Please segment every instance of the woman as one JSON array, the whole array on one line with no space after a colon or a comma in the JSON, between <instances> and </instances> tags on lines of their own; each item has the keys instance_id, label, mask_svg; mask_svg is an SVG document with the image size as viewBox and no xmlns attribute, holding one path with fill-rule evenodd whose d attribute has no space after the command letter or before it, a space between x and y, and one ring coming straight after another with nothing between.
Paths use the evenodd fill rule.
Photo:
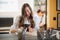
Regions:
<instances>
[{"instance_id":1,"label":"woman","mask_svg":"<svg viewBox=\"0 0 60 40\"><path fill-rule=\"evenodd\" d=\"M38 30L39 30L41 26L45 25L45 13L43 12L39 9L36 14L33 15L35 23L35 29Z\"/></svg>"},{"instance_id":2,"label":"woman","mask_svg":"<svg viewBox=\"0 0 60 40\"><path fill-rule=\"evenodd\" d=\"M18 21L14 24L13 25L10 30L11 33L15 33L18 32L19 28L20 30L23 36L24 34L25 36L26 31L31 32L33 32L35 30L33 29L35 25L32 14L32 11L30 7L27 3L25 3L22 8L22 15L18 18L19 19L15 21ZM24 39L23 38L23 40L24 40Z\"/></svg>"}]
</instances>

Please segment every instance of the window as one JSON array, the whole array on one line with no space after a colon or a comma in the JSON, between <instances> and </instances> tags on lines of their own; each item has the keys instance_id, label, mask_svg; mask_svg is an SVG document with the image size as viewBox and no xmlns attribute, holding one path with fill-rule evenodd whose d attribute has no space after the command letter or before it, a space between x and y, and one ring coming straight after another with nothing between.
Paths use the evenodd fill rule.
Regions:
<instances>
[{"instance_id":1,"label":"window","mask_svg":"<svg viewBox=\"0 0 60 40\"><path fill-rule=\"evenodd\" d=\"M39 9L45 12L46 12L46 0L34 0L34 11L37 11Z\"/></svg>"}]
</instances>

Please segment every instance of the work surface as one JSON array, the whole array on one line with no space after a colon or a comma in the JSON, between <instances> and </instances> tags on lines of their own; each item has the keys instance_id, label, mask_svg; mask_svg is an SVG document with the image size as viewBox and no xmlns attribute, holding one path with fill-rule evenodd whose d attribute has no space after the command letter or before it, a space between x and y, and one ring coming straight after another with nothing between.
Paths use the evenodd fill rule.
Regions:
<instances>
[{"instance_id":1,"label":"work surface","mask_svg":"<svg viewBox=\"0 0 60 40\"><path fill-rule=\"evenodd\" d=\"M18 36L14 34L0 34L0 40L18 40ZM27 36L26 35L25 40L36 40L38 39L34 36L30 37L32 36Z\"/></svg>"},{"instance_id":2,"label":"work surface","mask_svg":"<svg viewBox=\"0 0 60 40\"><path fill-rule=\"evenodd\" d=\"M15 35L11 34L0 34L0 40L18 40L18 39L17 35L13 34Z\"/></svg>"}]
</instances>

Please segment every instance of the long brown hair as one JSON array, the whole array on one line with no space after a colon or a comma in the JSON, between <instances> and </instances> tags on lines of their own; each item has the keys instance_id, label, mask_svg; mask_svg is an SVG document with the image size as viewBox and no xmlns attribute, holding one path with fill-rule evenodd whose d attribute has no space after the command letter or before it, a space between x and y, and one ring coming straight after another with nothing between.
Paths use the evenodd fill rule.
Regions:
<instances>
[{"instance_id":1,"label":"long brown hair","mask_svg":"<svg viewBox=\"0 0 60 40\"><path fill-rule=\"evenodd\" d=\"M23 26L24 22L24 18L26 13L25 10L26 7L30 7L29 8L31 12L29 18L31 25L32 28L34 28L35 24L33 20L32 11L30 6L28 5L30 4L25 3L22 8L22 16L20 17L19 26L19 27Z\"/></svg>"}]
</instances>

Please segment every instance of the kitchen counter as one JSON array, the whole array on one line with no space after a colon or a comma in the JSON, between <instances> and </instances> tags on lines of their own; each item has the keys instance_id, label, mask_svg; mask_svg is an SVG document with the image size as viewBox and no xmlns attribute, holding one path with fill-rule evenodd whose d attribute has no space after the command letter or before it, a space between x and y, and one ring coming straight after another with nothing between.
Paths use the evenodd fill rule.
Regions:
<instances>
[{"instance_id":1,"label":"kitchen counter","mask_svg":"<svg viewBox=\"0 0 60 40\"><path fill-rule=\"evenodd\" d=\"M18 40L18 39L17 35L13 34L0 34L0 40Z\"/></svg>"}]
</instances>

